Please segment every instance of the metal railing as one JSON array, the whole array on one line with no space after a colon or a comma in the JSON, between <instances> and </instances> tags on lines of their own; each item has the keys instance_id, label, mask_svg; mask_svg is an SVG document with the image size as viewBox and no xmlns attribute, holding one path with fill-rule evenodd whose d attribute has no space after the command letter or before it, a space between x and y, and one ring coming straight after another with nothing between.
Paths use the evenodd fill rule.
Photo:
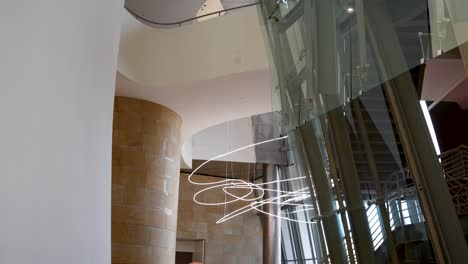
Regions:
<instances>
[{"instance_id":1,"label":"metal railing","mask_svg":"<svg viewBox=\"0 0 468 264\"><path fill-rule=\"evenodd\" d=\"M452 197L453 202L458 215L464 215L468 214L468 147L463 145L462 145L454 149L443 153L439 156L443 169L449 191Z\"/></svg>"},{"instance_id":2,"label":"metal railing","mask_svg":"<svg viewBox=\"0 0 468 264\"><path fill-rule=\"evenodd\" d=\"M225 9L209 13L191 18L186 19L176 22L160 22L149 19L137 14L138 13L132 10L125 4L125 9L133 16L137 19L146 23L157 26L166 27L179 27L185 24L188 24L197 20L201 18L203 18L216 15L220 16L226 13L231 11L240 9L261 4L260 0L257 2L243 5Z\"/></svg>"},{"instance_id":3,"label":"metal railing","mask_svg":"<svg viewBox=\"0 0 468 264\"><path fill-rule=\"evenodd\" d=\"M397 188L385 195L385 206L389 215L390 226L391 232L400 227L404 233L405 226L415 224L421 223L425 221L417 196L414 184L410 181L408 181L408 170L404 170L394 174L396 177L394 185ZM366 210L367 217L374 249L377 250L384 242L386 238L382 214L376 202L372 202Z\"/></svg>"},{"instance_id":4,"label":"metal railing","mask_svg":"<svg viewBox=\"0 0 468 264\"><path fill-rule=\"evenodd\" d=\"M406 225L419 223L424 222L424 217L419 202L417 198L416 190L414 186L406 188L398 193L395 198L389 199L386 203L389 210L391 226L391 231L398 227L403 227ZM394 209L391 209L393 205Z\"/></svg>"},{"instance_id":5,"label":"metal railing","mask_svg":"<svg viewBox=\"0 0 468 264\"><path fill-rule=\"evenodd\" d=\"M443 153L438 156L441 164L448 188L458 215L464 215L468 214L468 147L463 145ZM396 181L386 186L386 192L391 192L392 189L399 190L401 186L406 186L407 189L414 186L408 167L392 174Z\"/></svg>"},{"instance_id":6,"label":"metal railing","mask_svg":"<svg viewBox=\"0 0 468 264\"><path fill-rule=\"evenodd\" d=\"M405 233L405 226L424 222L425 220L420 206L415 187L410 174L409 170L406 168L391 174L394 180L385 186L385 203L389 216L391 232L398 228ZM439 156L441 164L443 168L445 178L457 212L460 215L468 214L468 147L463 145L459 147L443 153ZM384 227L382 223L382 217L379 208L375 202L372 202L366 210L372 239L375 251L384 241L385 237Z\"/></svg>"}]
</instances>

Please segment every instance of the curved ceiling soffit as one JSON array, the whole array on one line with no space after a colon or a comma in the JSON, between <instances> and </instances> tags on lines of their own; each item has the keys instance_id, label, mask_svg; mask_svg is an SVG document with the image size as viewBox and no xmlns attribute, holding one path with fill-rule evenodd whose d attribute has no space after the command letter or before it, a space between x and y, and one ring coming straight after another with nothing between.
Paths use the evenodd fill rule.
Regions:
<instances>
[{"instance_id":1,"label":"curved ceiling soffit","mask_svg":"<svg viewBox=\"0 0 468 264\"><path fill-rule=\"evenodd\" d=\"M169 0L171 1L163 0L126 0L125 5L134 12L140 16L151 20L160 22L165 23L171 23L176 22L190 18L195 17L197 13L204 4L205 0Z\"/></svg>"},{"instance_id":2,"label":"curved ceiling soffit","mask_svg":"<svg viewBox=\"0 0 468 264\"><path fill-rule=\"evenodd\" d=\"M125 11L122 17L122 26L118 65L118 70L124 75L145 85L152 86L167 86L175 84L216 78L236 73L268 69L268 61L263 36L264 30L259 20L256 6L238 12L234 15L221 17L203 22L172 29L161 29L150 27L140 22Z\"/></svg>"},{"instance_id":3,"label":"curved ceiling soffit","mask_svg":"<svg viewBox=\"0 0 468 264\"><path fill-rule=\"evenodd\" d=\"M184 154L190 152L192 135L206 128L226 121L271 111L271 88L268 63L260 24L256 7L252 7L238 12L232 16L225 16L207 21L169 30L150 27L140 22L125 11L122 20L122 27L116 88L116 95L132 97L150 101L163 105L177 112L183 119ZM192 157L183 157L182 167L190 167Z\"/></svg>"},{"instance_id":4,"label":"curved ceiling soffit","mask_svg":"<svg viewBox=\"0 0 468 264\"><path fill-rule=\"evenodd\" d=\"M271 83L269 70L254 71L234 74L213 79L194 82L167 87L160 87L146 86L132 80L118 71L116 85L116 95L121 96L125 96L150 101L165 106L179 114L183 120L182 131L182 137L184 144L190 144L190 146L184 146L184 153L183 162L181 166L186 168L191 167L191 156L186 153L190 153L192 136L198 132L221 123L228 121L272 111L271 94Z\"/></svg>"},{"instance_id":5,"label":"curved ceiling soffit","mask_svg":"<svg viewBox=\"0 0 468 264\"><path fill-rule=\"evenodd\" d=\"M132 12L143 19L157 22L164 26L163 24L177 24L181 21L183 21L207 14L221 11L226 9L230 9L255 3L259 0L173 0L169 1L165 0L125 0L125 6ZM197 21L204 20L208 18L203 18ZM151 25L158 27L158 25Z\"/></svg>"}]
</instances>

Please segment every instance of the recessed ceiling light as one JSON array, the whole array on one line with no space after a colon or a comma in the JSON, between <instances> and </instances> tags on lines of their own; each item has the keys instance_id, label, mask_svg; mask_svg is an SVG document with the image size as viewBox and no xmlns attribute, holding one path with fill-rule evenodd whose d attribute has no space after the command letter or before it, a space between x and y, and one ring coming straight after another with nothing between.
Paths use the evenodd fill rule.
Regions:
<instances>
[{"instance_id":1,"label":"recessed ceiling light","mask_svg":"<svg viewBox=\"0 0 468 264\"><path fill-rule=\"evenodd\" d=\"M355 11L356 10L352 7L348 7L346 10L347 13L350 14L354 13Z\"/></svg>"}]
</instances>

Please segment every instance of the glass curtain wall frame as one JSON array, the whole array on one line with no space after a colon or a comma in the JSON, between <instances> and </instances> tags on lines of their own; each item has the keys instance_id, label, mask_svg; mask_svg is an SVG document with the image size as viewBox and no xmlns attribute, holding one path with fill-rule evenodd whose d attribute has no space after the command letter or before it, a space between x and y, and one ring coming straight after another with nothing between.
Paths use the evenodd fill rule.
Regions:
<instances>
[{"instance_id":1,"label":"glass curtain wall frame","mask_svg":"<svg viewBox=\"0 0 468 264\"><path fill-rule=\"evenodd\" d=\"M346 263L333 260L331 253L340 252L345 255L347 263L384 263L404 261L413 259L401 258L401 248L409 247L417 241L420 250L409 253L418 257L420 261L430 262L435 260L427 230L425 219L414 180L407 172L408 163L389 103L383 87L364 94L359 98L353 99L347 107L354 108L348 111L338 108L321 117L308 122L299 127L300 132L289 133L290 140L295 139L294 146L302 145L306 153L301 155L301 150L293 149L297 156L294 161L298 167L310 167L309 174L314 197L319 211L315 218L324 231L321 238L325 241L331 263ZM326 220L335 219L334 224L342 239L341 243L333 242L333 234L327 231L331 223ZM324 203L330 202L330 198L324 200L324 192L333 199L333 206L324 211ZM338 146L348 144L348 155L344 155L343 148ZM333 172L330 160L335 160L337 170ZM311 138L315 138L316 145L311 147ZM317 180L318 169L324 171ZM322 160L323 164L319 165L312 160ZM355 113L361 111L362 118ZM371 155L375 158L370 160L367 155ZM342 165L344 159L349 165ZM355 172L349 173L351 166ZM349 231L344 232L346 225ZM350 174L354 174L354 178L350 178ZM366 140L362 137L367 133Z\"/></svg>"},{"instance_id":2,"label":"glass curtain wall frame","mask_svg":"<svg viewBox=\"0 0 468 264\"><path fill-rule=\"evenodd\" d=\"M315 220L319 214L318 212L319 208L314 197L305 197L302 201L297 201L310 207L304 207L297 204L293 205L289 204L282 207L282 214L298 221L282 221L282 231L283 235L282 242L283 257L282 262L285 263L311 264L320 263L327 263L328 255L323 232L323 227L321 223ZM283 166L281 170L282 179L300 177L306 174L301 166L294 164L287 166ZM281 190L290 192L299 190L311 185L304 178L303 180L290 182L282 182ZM294 143L295 137L291 135L288 140L292 149L296 149L297 145ZM296 150L288 151L289 155L296 155ZM290 156L288 160L298 160Z\"/></svg>"},{"instance_id":3,"label":"glass curtain wall frame","mask_svg":"<svg viewBox=\"0 0 468 264\"><path fill-rule=\"evenodd\" d=\"M281 105L283 133L296 138L296 144L303 145L305 151L297 151L298 165L309 168L310 184L319 209L322 196L317 194L317 189L321 189L336 201L332 210L326 210L325 216L338 219L336 227L351 243L331 243L327 231L322 235L330 251L344 253L350 263L387 263L389 259L396 264L399 260L395 249L416 233L421 241L426 241L418 257L434 258L431 246L435 243L437 260L443 263L458 263L467 247L462 241L459 247L445 248L436 245L450 242L440 235L444 227L437 224L444 210L438 205L432 205L436 184L425 178L429 172L422 170L418 164L427 163L429 167L436 168L430 177L443 179L432 152L418 153L424 144L431 145L420 110L413 107L420 104L414 91L399 93L397 91L414 89L413 81L401 77L423 61L419 32L429 32L428 6L425 1L358 0L354 1L337 1L303 0L287 5L282 2L266 1L263 7L278 78ZM319 188L313 179L314 173L324 175L326 179ZM455 215L450 213L450 204L448 204L448 222L459 225ZM311 151L310 138L314 138L321 150L317 152L317 146L312 147L314 155L307 156ZM403 171L408 164L413 176L405 178ZM407 125L410 121L421 125L419 130ZM411 141L420 131L420 138L415 146ZM313 158L322 159L322 164L313 164ZM325 219L324 215L319 215L319 222L323 224ZM374 256L370 258L368 250L373 247ZM442 188L442 194L446 199L449 193ZM409 108L416 114L408 115ZM349 231L343 232L347 224Z\"/></svg>"}]
</instances>

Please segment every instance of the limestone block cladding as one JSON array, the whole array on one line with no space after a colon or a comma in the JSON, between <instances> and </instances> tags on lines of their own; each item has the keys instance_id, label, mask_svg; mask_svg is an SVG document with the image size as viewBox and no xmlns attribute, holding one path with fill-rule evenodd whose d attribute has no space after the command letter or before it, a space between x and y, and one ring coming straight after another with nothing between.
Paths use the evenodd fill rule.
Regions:
<instances>
[{"instance_id":1,"label":"limestone block cladding","mask_svg":"<svg viewBox=\"0 0 468 264\"><path fill-rule=\"evenodd\" d=\"M262 264L262 227L260 217L254 212L250 212L239 216L217 225L216 221L222 217L226 212L230 212L248 204L239 203L222 206L207 206L195 204L192 199L194 194L201 188L192 184L188 180L188 174L183 173L180 177L179 204L179 212L177 238L182 241L203 239L205 242L205 257L204 264ZM221 190L217 190L200 196L203 201L224 201L225 197ZM222 179L199 175L195 175L194 180L198 182L210 182L222 180ZM243 195L239 193L235 195Z\"/></svg>"},{"instance_id":2,"label":"limestone block cladding","mask_svg":"<svg viewBox=\"0 0 468 264\"><path fill-rule=\"evenodd\" d=\"M112 264L170 264L175 262L176 235L177 227L180 153L181 149L181 119L176 113L165 107L151 102L125 97L115 97L114 112L112 166Z\"/></svg>"}]
</instances>

